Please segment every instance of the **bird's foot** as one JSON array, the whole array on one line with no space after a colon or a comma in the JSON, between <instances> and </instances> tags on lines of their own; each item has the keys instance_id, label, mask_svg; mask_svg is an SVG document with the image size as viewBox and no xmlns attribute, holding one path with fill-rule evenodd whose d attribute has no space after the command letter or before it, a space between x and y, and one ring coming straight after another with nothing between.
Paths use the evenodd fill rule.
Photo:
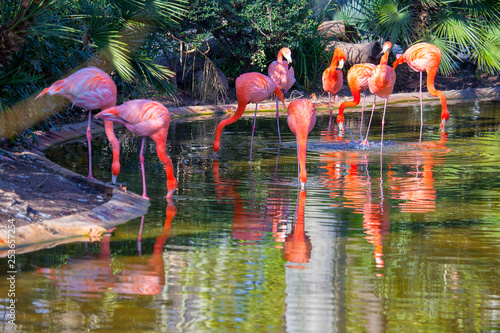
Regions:
<instances>
[{"instance_id":1,"label":"bird's foot","mask_svg":"<svg viewBox=\"0 0 500 333\"><path fill-rule=\"evenodd\" d=\"M143 194L142 197L148 200L150 200L150 198L145 194Z\"/></svg>"},{"instance_id":2,"label":"bird's foot","mask_svg":"<svg viewBox=\"0 0 500 333\"><path fill-rule=\"evenodd\" d=\"M93 174L90 174L89 173L88 178L92 180L98 180L91 175Z\"/></svg>"}]
</instances>

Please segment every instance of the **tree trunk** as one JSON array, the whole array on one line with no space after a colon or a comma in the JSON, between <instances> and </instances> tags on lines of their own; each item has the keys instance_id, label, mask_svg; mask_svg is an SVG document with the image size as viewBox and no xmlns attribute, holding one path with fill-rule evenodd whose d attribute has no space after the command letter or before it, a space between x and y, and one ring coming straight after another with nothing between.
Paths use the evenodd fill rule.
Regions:
<instances>
[{"instance_id":1,"label":"tree trunk","mask_svg":"<svg viewBox=\"0 0 500 333\"><path fill-rule=\"evenodd\" d=\"M341 42L330 42L325 51L326 54L330 56L330 60L333 55L335 48L339 47L343 50L347 57L345 66L348 68L355 64L364 63L369 63L378 64L376 57L382 49L378 42L374 42L357 44Z\"/></svg>"}]
</instances>

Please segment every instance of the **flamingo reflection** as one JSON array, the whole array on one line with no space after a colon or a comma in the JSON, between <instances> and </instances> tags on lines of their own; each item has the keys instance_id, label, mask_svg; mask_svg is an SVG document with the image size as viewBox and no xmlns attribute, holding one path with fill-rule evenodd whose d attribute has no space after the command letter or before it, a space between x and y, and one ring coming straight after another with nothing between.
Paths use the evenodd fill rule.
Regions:
<instances>
[{"instance_id":1,"label":"flamingo reflection","mask_svg":"<svg viewBox=\"0 0 500 333\"><path fill-rule=\"evenodd\" d=\"M392 163L400 166L404 169L403 173L394 168L391 163L389 167L388 179L390 188L390 194L392 199L403 200L399 204L401 212L410 213L427 213L435 210L436 193L433 174L435 165L444 165L444 156L451 150L445 146L447 138L442 135L440 141L433 141L420 144L411 144L410 148L394 157ZM405 170L409 167L410 171Z\"/></svg>"},{"instance_id":2,"label":"flamingo reflection","mask_svg":"<svg viewBox=\"0 0 500 333\"><path fill-rule=\"evenodd\" d=\"M240 195L236 188L238 182L234 180L220 177L219 161L214 160L212 165L216 197L218 202L234 204L234 208L232 226L232 237L238 240L251 241L247 244L253 244L265 237L266 233L271 232L276 242L283 243L286 231L285 222L288 218L288 200L276 187L268 191L265 206L263 211L255 207L247 208L246 202Z\"/></svg>"},{"instance_id":3,"label":"flamingo reflection","mask_svg":"<svg viewBox=\"0 0 500 333\"><path fill-rule=\"evenodd\" d=\"M110 235L102 237L100 251L96 256L76 257L70 258L67 264L57 269L45 268L38 268L37 272L55 282L64 295L84 297L102 297L104 292L112 292L122 294L147 295L158 295L165 284L165 276L163 256L163 249L166 239L170 237L172 222L176 212L176 207L168 201L164 226L154 245L153 254L143 263L126 263L120 271L116 272L117 266L111 258Z\"/></svg>"},{"instance_id":4,"label":"flamingo reflection","mask_svg":"<svg viewBox=\"0 0 500 333\"><path fill-rule=\"evenodd\" d=\"M306 191L302 189L299 193L298 198L296 216L296 220L292 227L292 232L286 235L283 251L284 253L284 257L289 263L304 264L308 263L311 257L312 245L310 238L305 231L304 216L304 209L306 198ZM286 267L304 269L308 266L298 265L286 265Z\"/></svg>"},{"instance_id":5,"label":"flamingo reflection","mask_svg":"<svg viewBox=\"0 0 500 333\"><path fill-rule=\"evenodd\" d=\"M320 160L324 165L323 180L330 192L330 198L335 199L330 206L342 207L352 209L353 213L363 215L363 228L366 235L365 239L370 243L374 245L374 259L376 268L384 268L383 251L384 236L390 232L389 207L385 200L382 173L378 181L371 178L368 169L369 165L369 152L365 151L340 150L320 155ZM327 141L329 137L325 135Z\"/></svg>"}]
</instances>

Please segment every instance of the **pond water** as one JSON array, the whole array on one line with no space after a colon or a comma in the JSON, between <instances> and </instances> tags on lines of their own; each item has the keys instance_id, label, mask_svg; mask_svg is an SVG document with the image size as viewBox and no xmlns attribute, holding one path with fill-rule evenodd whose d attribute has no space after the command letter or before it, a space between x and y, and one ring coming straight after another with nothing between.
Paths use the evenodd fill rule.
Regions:
<instances>
[{"instance_id":1,"label":"pond water","mask_svg":"<svg viewBox=\"0 0 500 333\"><path fill-rule=\"evenodd\" d=\"M340 137L337 128L328 132L328 115L321 115L309 137L307 157L308 180L305 193L298 190L295 138L287 127L285 112L280 119L282 145L277 144L277 123L272 113L258 117L252 167L248 163L252 118L248 116L225 128L216 162L212 158L213 131L222 118L186 119L171 124L167 150L173 161L179 186L171 203L166 201L166 176L151 139L146 142L146 175L151 205L146 215L118 227L100 242L71 244L18 256L16 321L21 331L68 331L251 332L500 332L500 148L500 101L450 106L451 118L447 125L448 135L439 135L440 106L425 106L423 141L418 143L420 123L419 106L388 108L383 151L380 155L380 109L376 112L369 139L369 150L352 144L349 131ZM139 159L140 139L121 129L122 167L118 182L126 182L130 191L142 193ZM84 175L88 174L84 140L59 146L48 154L52 160ZM104 136L93 140L94 176L107 182L110 178L111 151ZM354 139L359 140L360 114L346 112L346 126L352 130ZM7 295L6 276L0 275L0 294ZM4 319L2 331L11 329Z\"/></svg>"}]
</instances>

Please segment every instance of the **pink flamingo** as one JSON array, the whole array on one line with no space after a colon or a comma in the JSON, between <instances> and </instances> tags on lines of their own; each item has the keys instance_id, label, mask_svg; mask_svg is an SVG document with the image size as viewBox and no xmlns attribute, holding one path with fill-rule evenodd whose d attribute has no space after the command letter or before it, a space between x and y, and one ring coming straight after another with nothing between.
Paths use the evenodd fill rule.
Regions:
<instances>
[{"instance_id":1,"label":"pink flamingo","mask_svg":"<svg viewBox=\"0 0 500 333\"><path fill-rule=\"evenodd\" d=\"M258 103L270 97L272 93L275 93L281 100L286 109L286 107L283 96L279 86L276 85L268 76L255 72L241 74L235 82L238 105L237 109L234 115L227 119L221 121L217 127L215 135L215 139L213 145L214 157L220 146L220 137L224 127L237 121L242 115L247 105L251 102L256 103L254 118L254 122L252 128L252 133L250 157L250 161L252 157L253 140L255 127Z\"/></svg>"},{"instance_id":2,"label":"pink flamingo","mask_svg":"<svg viewBox=\"0 0 500 333\"><path fill-rule=\"evenodd\" d=\"M95 67L88 67L79 70L66 78L55 82L49 87L44 89L35 99L39 98L47 93L50 95L60 95L68 99L75 105L89 111L87 130L89 161L89 171L88 178L95 179L92 175L91 140L91 122L92 110L97 109L103 110L112 107L116 104L117 94L117 87L111 78L103 71ZM104 121L106 135L112 146L113 152L112 175L112 183L116 185L116 179L120 171L119 155L120 149L118 140L114 133L112 121Z\"/></svg>"},{"instance_id":3,"label":"pink flamingo","mask_svg":"<svg viewBox=\"0 0 500 333\"><path fill-rule=\"evenodd\" d=\"M300 99L290 103L287 110L288 116L287 120L290 130L296 135L297 141L297 153L298 165L299 179L302 189L304 189L307 180L306 163L306 155L307 139L308 135L313 128L316 122L315 106L310 100Z\"/></svg>"},{"instance_id":4,"label":"pink flamingo","mask_svg":"<svg viewBox=\"0 0 500 333\"><path fill-rule=\"evenodd\" d=\"M420 72L420 95L421 117L420 140L421 140L423 124L422 79L422 72L427 71L427 88L430 94L435 97L439 97L442 106L441 121L440 127L443 133L445 132L445 128L446 122L449 118L449 113L447 107L446 98L443 92L435 89L434 82L441 59L441 52L438 46L427 43L418 43L407 49L393 64L394 70L401 63L405 62L414 70Z\"/></svg>"},{"instance_id":5,"label":"pink flamingo","mask_svg":"<svg viewBox=\"0 0 500 333\"><path fill-rule=\"evenodd\" d=\"M119 106L109 108L98 113L94 118L101 118L104 120L115 121L121 123L129 130L138 135L143 137L140 153L140 157L143 185L143 192L142 196L147 199L146 188L143 152L144 154L145 137L148 136L155 142L158 157L164 165L167 177L167 198L171 198L177 186L177 180L175 179L172 162L166 153L166 143L170 120L169 110L161 104L157 102L149 100L131 100Z\"/></svg>"},{"instance_id":6,"label":"pink flamingo","mask_svg":"<svg viewBox=\"0 0 500 333\"><path fill-rule=\"evenodd\" d=\"M337 121L341 134L344 129L344 116L343 114L345 107L353 107L358 105L360 101L360 92L364 90L364 95L361 113L361 119L360 134L362 130L363 120L363 115L365 107L366 91L368 88L368 78L372 76L375 65L370 63L364 63L353 65L349 70L347 76L348 83L352 93L353 97L353 101L347 101L342 103L339 108L339 112L337 117Z\"/></svg>"},{"instance_id":7,"label":"pink flamingo","mask_svg":"<svg viewBox=\"0 0 500 333\"><path fill-rule=\"evenodd\" d=\"M330 117L329 126L330 128L332 118L331 95L335 95L335 101L339 100L337 94L342 87L343 83L343 75L341 70L346 60L346 56L342 49L337 47L334 52L330 66L323 73L322 77L323 91L328 92L329 100L329 105Z\"/></svg>"},{"instance_id":8,"label":"pink flamingo","mask_svg":"<svg viewBox=\"0 0 500 333\"><path fill-rule=\"evenodd\" d=\"M284 95L294 85L296 81L294 77L294 71L293 67L288 67L289 64L292 63L291 52L288 47L283 47L279 52L276 60L271 63L268 68L268 75L273 81L276 85L283 89ZM281 143L281 139L279 123L279 116L278 95L276 98L276 112L278 131L279 138L279 142ZM284 56L288 61L282 61Z\"/></svg>"},{"instance_id":9,"label":"pink flamingo","mask_svg":"<svg viewBox=\"0 0 500 333\"><path fill-rule=\"evenodd\" d=\"M380 61L380 64L374 68L372 76L368 79L369 89L374 96L374 101L370 121L365 139L365 145L367 142L369 130L375 107L376 97L385 98L385 102L382 123L381 146L381 152L383 147L383 135L385 120L385 114L389 95L392 93L396 79L396 74L392 67L387 66L389 54L389 51L392 47L392 43L388 41L384 43L383 48L380 54L383 54Z\"/></svg>"}]
</instances>

